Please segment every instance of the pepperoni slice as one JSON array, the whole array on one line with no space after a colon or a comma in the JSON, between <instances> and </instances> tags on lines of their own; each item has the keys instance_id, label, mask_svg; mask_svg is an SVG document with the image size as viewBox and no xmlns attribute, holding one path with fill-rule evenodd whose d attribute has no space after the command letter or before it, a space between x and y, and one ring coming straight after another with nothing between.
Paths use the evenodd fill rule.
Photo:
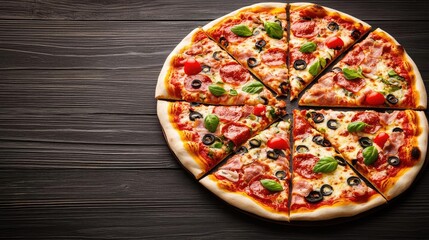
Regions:
<instances>
[{"instance_id":1,"label":"pepperoni slice","mask_svg":"<svg viewBox=\"0 0 429 240\"><path fill-rule=\"evenodd\" d=\"M318 34L318 30L316 27L316 23L315 21L307 20L300 20L298 21L293 23L291 27L291 30L293 34L297 37L308 38L310 38Z\"/></svg>"},{"instance_id":2,"label":"pepperoni slice","mask_svg":"<svg viewBox=\"0 0 429 240\"><path fill-rule=\"evenodd\" d=\"M230 121L234 122L239 120L242 116L242 112L240 107L236 107L232 106L231 107L223 106L216 106L213 110L213 111L219 118L223 120Z\"/></svg>"},{"instance_id":3,"label":"pepperoni slice","mask_svg":"<svg viewBox=\"0 0 429 240\"><path fill-rule=\"evenodd\" d=\"M250 76L249 72L239 64L236 62L232 62L232 61L222 65L220 69L220 75L222 79L226 82L230 84L238 85L249 80Z\"/></svg>"},{"instance_id":4,"label":"pepperoni slice","mask_svg":"<svg viewBox=\"0 0 429 240\"><path fill-rule=\"evenodd\" d=\"M310 133L312 128L308 122L303 119L303 117L301 117L299 113L297 114L294 113L294 123L293 134L294 138L296 138L303 134L308 133Z\"/></svg>"},{"instance_id":5,"label":"pepperoni slice","mask_svg":"<svg viewBox=\"0 0 429 240\"><path fill-rule=\"evenodd\" d=\"M222 132L225 137L232 141L235 145L236 146L238 146L245 142L245 141L251 137L251 133L249 128L245 125L233 122L227 124L222 128Z\"/></svg>"},{"instance_id":6,"label":"pepperoni slice","mask_svg":"<svg viewBox=\"0 0 429 240\"><path fill-rule=\"evenodd\" d=\"M311 154L305 153L301 154L301 153L296 155L293 159L293 168L294 172L299 174L300 175L305 178L310 179L320 178L323 175L320 173L315 173L313 170L314 167L319 160L319 158Z\"/></svg>"},{"instance_id":7,"label":"pepperoni slice","mask_svg":"<svg viewBox=\"0 0 429 240\"><path fill-rule=\"evenodd\" d=\"M342 61L343 62L347 64L347 65L354 66L360 65L365 58L365 55L361 47L357 46L351 52L346 55Z\"/></svg>"},{"instance_id":8,"label":"pepperoni slice","mask_svg":"<svg viewBox=\"0 0 429 240\"><path fill-rule=\"evenodd\" d=\"M273 48L266 51L264 52L261 57L263 63L264 63L269 66L278 66L285 65L286 63L286 52L283 50L279 48Z\"/></svg>"},{"instance_id":9,"label":"pepperoni slice","mask_svg":"<svg viewBox=\"0 0 429 240\"><path fill-rule=\"evenodd\" d=\"M266 199L267 197L268 196L272 194L271 192L263 187L259 180L252 182L249 187L250 190L252 195L256 196L262 199Z\"/></svg>"},{"instance_id":10,"label":"pepperoni slice","mask_svg":"<svg viewBox=\"0 0 429 240\"><path fill-rule=\"evenodd\" d=\"M365 85L366 83L364 79L358 79L348 80L344 77L343 73L337 73L334 77L334 81L340 86L351 92L355 93L360 91Z\"/></svg>"},{"instance_id":11,"label":"pepperoni slice","mask_svg":"<svg viewBox=\"0 0 429 240\"><path fill-rule=\"evenodd\" d=\"M358 112L353 116L351 120L352 122L357 121L361 121L367 124L368 124L363 131L363 132L368 133L374 133L378 131L381 127L379 114L375 112Z\"/></svg>"},{"instance_id":12,"label":"pepperoni slice","mask_svg":"<svg viewBox=\"0 0 429 240\"><path fill-rule=\"evenodd\" d=\"M199 91L207 91L208 87L212 82L210 78L208 76L200 74L196 74L198 75L189 76L186 78L184 82L185 88L188 91L194 92ZM195 80L197 80L201 81L201 86L198 88L194 88L191 83Z\"/></svg>"}]
</instances>

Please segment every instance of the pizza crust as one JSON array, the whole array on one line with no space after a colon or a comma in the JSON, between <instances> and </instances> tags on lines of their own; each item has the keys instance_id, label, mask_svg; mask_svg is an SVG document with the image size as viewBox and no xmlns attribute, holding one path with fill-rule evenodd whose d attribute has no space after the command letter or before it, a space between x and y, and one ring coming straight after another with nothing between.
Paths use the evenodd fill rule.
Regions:
<instances>
[{"instance_id":1,"label":"pizza crust","mask_svg":"<svg viewBox=\"0 0 429 240\"><path fill-rule=\"evenodd\" d=\"M170 106L170 102L158 100L157 103L157 114L165 135L166 140L170 148L174 153L184 167L188 170L197 178L201 177L203 171L196 160L194 155L186 150L185 144L181 139L181 137L179 133L173 125L170 120L170 115L169 110Z\"/></svg>"},{"instance_id":2,"label":"pizza crust","mask_svg":"<svg viewBox=\"0 0 429 240\"><path fill-rule=\"evenodd\" d=\"M226 191L220 188L215 180L213 180L213 176L209 175L201 179L200 183L220 198L232 205L240 209L265 218L278 221L289 221L289 217L287 213L277 213L269 210L269 209L262 206L256 202L251 199L250 197L243 193L237 192L232 192Z\"/></svg>"}]
</instances>

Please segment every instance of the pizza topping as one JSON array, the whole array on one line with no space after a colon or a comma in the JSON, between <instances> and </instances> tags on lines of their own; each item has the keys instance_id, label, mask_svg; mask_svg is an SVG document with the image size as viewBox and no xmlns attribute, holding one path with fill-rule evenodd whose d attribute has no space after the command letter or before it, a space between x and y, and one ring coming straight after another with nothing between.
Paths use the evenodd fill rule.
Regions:
<instances>
[{"instance_id":1,"label":"pizza topping","mask_svg":"<svg viewBox=\"0 0 429 240\"><path fill-rule=\"evenodd\" d=\"M344 160L345 159L339 156L338 156L333 157L337 160L338 164L338 165L345 166L346 166L346 161Z\"/></svg>"},{"instance_id":2,"label":"pizza topping","mask_svg":"<svg viewBox=\"0 0 429 240\"><path fill-rule=\"evenodd\" d=\"M317 135L313 137L312 141L321 146L326 147L330 147L331 145L330 141L329 141L320 135Z\"/></svg>"},{"instance_id":3,"label":"pizza topping","mask_svg":"<svg viewBox=\"0 0 429 240\"><path fill-rule=\"evenodd\" d=\"M250 130L247 126L237 123L231 122L226 125L222 128L222 132L225 137L229 139L233 142L235 146L239 146L240 145L247 139L251 136L251 134Z\"/></svg>"},{"instance_id":4,"label":"pizza topping","mask_svg":"<svg viewBox=\"0 0 429 240\"><path fill-rule=\"evenodd\" d=\"M298 59L299 60L295 60L295 63L294 61L293 65L296 70L302 70L306 69L307 65L307 64L304 60Z\"/></svg>"},{"instance_id":5,"label":"pizza topping","mask_svg":"<svg viewBox=\"0 0 429 240\"><path fill-rule=\"evenodd\" d=\"M220 59L219 55L221 54L221 51L216 51L214 52L213 52L212 56L215 60L219 61Z\"/></svg>"},{"instance_id":6,"label":"pizza topping","mask_svg":"<svg viewBox=\"0 0 429 240\"><path fill-rule=\"evenodd\" d=\"M362 153L363 155L365 165L370 165L374 163L378 158L378 150L373 146L369 146L364 149Z\"/></svg>"},{"instance_id":7,"label":"pizza topping","mask_svg":"<svg viewBox=\"0 0 429 240\"><path fill-rule=\"evenodd\" d=\"M360 67L358 70L350 69L346 67L342 69L343 75L344 73L344 77L348 80L360 79L365 78L362 74L362 70Z\"/></svg>"},{"instance_id":8,"label":"pizza topping","mask_svg":"<svg viewBox=\"0 0 429 240\"><path fill-rule=\"evenodd\" d=\"M371 146L372 146L373 143L372 140L371 140L367 137L361 137L360 139L359 137L359 142L362 147L365 148Z\"/></svg>"},{"instance_id":9,"label":"pizza topping","mask_svg":"<svg viewBox=\"0 0 429 240\"><path fill-rule=\"evenodd\" d=\"M313 169L314 172L319 173L329 173L335 171L338 165L337 161L332 157L322 157L316 164Z\"/></svg>"},{"instance_id":10,"label":"pizza topping","mask_svg":"<svg viewBox=\"0 0 429 240\"><path fill-rule=\"evenodd\" d=\"M269 139L267 143L267 145L269 148L276 149L289 149L289 143L284 139L280 137L274 137L270 139Z\"/></svg>"},{"instance_id":11,"label":"pizza topping","mask_svg":"<svg viewBox=\"0 0 429 240\"><path fill-rule=\"evenodd\" d=\"M264 22L264 29L265 29L268 36L275 39L281 39L283 36L283 29L281 25L277 22Z\"/></svg>"},{"instance_id":12,"label":"pizza topping","mask_svg":"<svg viewBox=\"0 0 429 240\"><path fill-rule=\"evenodd\" d=\"M381 105L385 102L385 98L384 95L379 92L374 91L370 91L365 97L365 103L369 105Z\"/></svg>"},{"instance_id":13,"label":"pizza topping","mask_svg":"<svg viewBox=\"0 0 429 240\"><path fill-rule=\"evenodd\" d=\"M270 179L261 179L260 182L261 183L263 187L272 192L278 192L283 190L283 188L281 184L274 180Z\"/></svg>"},{"instance_id":14,"label":"pizza topping","mask_svg":"<svg viewBox=\"0 0 429 240\"><path fill-rule=\"evenodd\" d=\"M192 58L186 61L184 65L184 70L187 75L194 75L198 74L202 70L201 66L199 62Z\"/></svg>"},{"instance_id":15,"label":"pizza topping","mask_svg":"<svg viewBox=\"0 0 429 240\"><path fill-rule=\"evenodd\" d=\"M344 43L342 39L340 37L334 36L326 39L325 43L328 48L332 49L339 50L344 47Z\"/></svg>"},{"instance_id":16,"label":"pizza topping","mask_svg":"<svg viewBox=\"0 0 429 240\"><path fill-rule=\"evenodd\" d=\"M305 43L300 47L299 51L303 53L310 53L315 51L317 47L317 45L313 42L307 42Z\"/></svg>"},{"instance_id":17,"label":"pizza topping","mask_svg":"<svg viewBox=\"0 0 429 240\"><path fill-rule=\"evenodd\" d=\"M208 76L199 74L198 75L192 76L188 76L184 81L185 89L192 92L199 91L205 91L209 88L208 87L212 82L210 78Z\"/></svg>"},{"instance_id":18,"label":"pizza topping","mask_svg":"<svg viewBox=\"0 0 429 240\"><path fill-rule=\"evenodd\" d=\"M251 147L251 148L255 148L260 147L261 143L261 141L257 139L251 139L249 142L249 143Z\"/></svg>"},{"instance_id":19,"label":"pizza topping","mask_svg":"<svg viewBox=\"0 0 429 240\"><path fill-rule=\"evenodd\" d=\"M285 171L281 170L279 172L278 170L275 174L275 177L279 179L280 180L284 180L286 177L287 176Z\"/></svg>"},{"instance_id":20,"label":"pizza topping","mask_svg":"<svg viewBox=\"0 0 429 240\"><path fill-rule=\"evenodd\" d=\"M221 96L226 93L226 90L222 87L218 85L214 84L210 85L209 84L208 88L210 92L211 93L215 96L217 97Z\"/></svg>"},{"instance_id":21,"label":"pizza topping","mask_svg":"<svg viewBox=\"0 0 429 240\"><path fill-rule=\"evenodd\" d=\"M308 147L307 147L303 145L299 145L296 147L296 151L299 153L304 153L309 152L309 151Z\"/></svg>"},{"instance_id":22,"label":"pizza topping","mask_svg":"<svg viewBox=\"0 0 429 240\"><path fill-rule=\"evenodd\" d=\"M233 27L232 26L231 31L238 36L243 37L248 37L253 35L252 31L250 30L248 26L244 25L237 25Z\"/></svg>"},{"instance_id":23,"label":"pizza topping","mask_svg":"<svg viewBox=\"0 0 429 240\"><path fill-rule=\"evenodd\" d=\"M232 182L237 182L239 179L239 174L237 172L223 169L220 169L220 170L216 172L216 175L220 176L227 179L228 180Z\"/></svg>"},{"instance_id":24,"label":"pizza topping","mask_svg":"<svg viewBox=\"0 0 429 240\"><path fill-rule=\"evenodd\" d=\"M259 104L255 106L253 110L253 114L257 116L264 116L266 112L266 106L262 104Z\"/></svg>"},{"instance_id":25,"label":"pizza topping","mask_svg":"<svg viewBox=\"0 0 429 240\"><path fill-rule=\"evenodd\" d=\"M256 58L251 57L247 59L247 64L249 68L253 68L259 65L259 63Z\"/></svg>"},{"instance_id":26,"label":"pizza topping","mask_svg":"<svg viewBox=\"0 0 429 240\"><path fill-rule=\"evenodd\" d=\"M213 133L215 132L219 124L219 119L216 115L212 114L210 114L206 116L204 120L204 127L209 131Z\"/></svg>"},{"instance_id":27,"label":"pizza topping","mask_svg":"<svg viewBox=\"0 0 429 240\"><path fill-rule=\"evenodd\" d=\"M281 93L286 94L289 87L288 83L286 82L282 82L279 87L281 92Z\"/></svg>"},{"instance_id":28,"label":"pizza topping","mask_svg":"<svg viewBox=\"0 0 429 240\"><path fill-rule=\"evenodd\" d=\"M380 132L374 139L374 143L375 143L381 148L383 148L386 142L389 138L389 135L384 132Z\"/></svg>"},{"instance_id":29,"label":"pizza topping","mask_svg":"<svg viewBox=\"0 0 429 240\"><path fill-rule=\"evenodd\" d=\"M271 48L263 53L261 57L262 62L271 67L285 65L286 61L286 51L282 50L284 49L276 48Z\"/></svg>"},{"instance_id":30,"label":"pizza topping","mask_svg":"<svg viewBox=\"0 0 429 240\"><path fill-rule=\"evenodd\" d=\"M400 159L398 157L394 156L389 156L391 157L388 157L387 161L390 165L394 166L398 166L400 163Z\"/></svg>"},{"instance_id":31,"label":"pizza topping","mask_svg":"<svg viewBox=\"0 0 429 240\"><path fill-rule=\"evenodd\" d=\"M314 76L318 75L322 69L326 66L326 59L324 58L319 58L318 60L311 65L309 69L309 73Z\"/></svg>"},{"instance_id":32,"label":"pizza topping","mask_svg":"<svg viewBox=\"0 0 429 240\"><path fill-rule=\"evenodd\" d=\"M309 38L313 37L317 35L319 31L318 30L316 27L316 22L310 20L310 21L303 19L300 20L293 23L292 22L291 30L294 35L294 36L302 38Z\"/></svg>"},{"instance_id":33,"label":"pizza topping","mask_svg":"<svg viewBox=\"0 0 429 240\"><path fill-rule=\"evenodd\" d=\"M325 184L321 186L320 191L323 196L330 196L333 192L333 188L332 186L328 184Z\"/></svg>"},{"instance_id":34,"label":"pizza topping","mask_svg":"<svg viewBox=\"0 0 429 240\"><path fill-rule=\"evenodd\" d=\"M339 125L340 125L338 121L334 119L330 119L329 121L328 119L327 126L328 128L334 130L338 129Z\"/></svg>"},{"instance_id":35,"label":"pizza topping","mask_svg":"<svg viewBox=\"0 0 429 240\"><path fill-rule=\"evenodd\" d=\"M328 29L333 32L336 31L340 30L339 29L339 25L335 22L330 22L327 26Z\"/></svg>"},{"instance_id":36,"label":"pizza topping","mask_svg":"<svg viewBox=\"0 0 429 240\"><path fill-rule=\"evenodd\" d=\"M214 143L216 139L216 137L212 134L205 134L202 139L203 144L208 145L210 145Z\"/></svg>"},{"instance_id":37,"label":"pizza topping","mask_svg":"<svg viewBox=\"0 0 429 240\"><path fill-rule=\"evenodd\" d=\"M420 159L421 153L418 147L413 147L411 151L411 158L415 160L416 160Z\"/></svg>"},{"instance_id":38,"label":"pizza topping","mask_svg":"<svg viewBox=\"0 0 429 240\"><path fill-rule=\"evenodd\" d=\"M399 127L395 127L392 131L393 132L403 132L403 129Z\"/></svg>"},{"instance_id":39,"label":"pizza topping","mask_svg":"<svg viewBox=\"0 0 429 240\"><path fill-rule=\"evenodd\" d=\"M264 88L264 85L258 81L254 81L249 83L242 87L242 91L252 94L256 94L262 92Z\"/></svg>"},{"instance_id":40,"label":"pizza topping","mask_svg":"<svg viewBox=\"0 0 429 240\"><path fill-rule=\"evenodd\" d=\"M228 83L236 85L240 84L249 80L250 76L250 75L247 70L238 63L232 61L222 65L219 71L221 76L222 80Z\"/></svg>"},{"instance_id":41,"label":"pizza topping","mask_svg":"<svg viewBox=\"0 0 429 240\"><path fill-rule=\"evenodd\" d=\"M206 65L203 65L202 68L202 72L207 73L209 73L211 69L211 67Z\"/></svg>"},{"instance_id":42,"label":"pizza topping","mask_svg":"<svg viewBox=\"0 0 429 240\"><path fill-rule=\"evenodd\" d=\"M317 162L318 162L319 158L313 155L308 153L303 153L305 154L299 154L294 157L293 162L293 168L294 172L305 178L309 179L316 178L320 178L322 175L319 173L314 172L313 169Z\"/></svg>"},{"instance_id":43,"label":"pizza topping","mask_svg":"<svg viewBox=\"0 0 429 240\"><path fill-rule=\"evenodd\" d=\"M243 154L248 152L248 150L245 146L241 146L236 152L238 154Z\"/></svg>"},{"instance_id":44,"label":"pizza topping","mask_svg":"<svg viewBox=\"0 0 429 240\"><path fill-rule=\"evenodd\" d=\"M228 41L225 37L221 36L223 37L220 37L219 42L222 46L226 47L230 44L228 44Z\"/></svg>"},{"instance_id":45,"label":"pizza topping","mask_svg":"<svg viewBox=\"0 0 429 240\"><path fill-rule=\"evenodd\" d=\"M356 66L360 65L365 58L365 55L361 47L360 46L356 46L353 50L346 55L342 61L343 62L350 66Z\"/></svg>"},{"instance_id":46,"label":"pizza topping","mask_svg":"<svg viewBox=\"0 0 429 240\"><path fill-rule=\"evenodd\" d=\"M356 122L352 122L348 124L347 128L348 132L354 133L355 132L359 132L363 131L368 124L364 123L366 122L358 121L354 121Z\"/></svg>"},{"instance_id":47,"label":"pizza topping","mask_svg":"<svg viewBox=\"0 0 429 240\"><path fill-rule=\"evenodd\" d=\"M255 43L255 47L260 50L264 49L262 48L265 47L266 43L266 41L262 39L260 40Z\"/></svg>"},{"instance_id":48,"label":"pizza topping","mask_svg":"<svg viewBox=\"0 0 429 240\"><path fill-rule=\"evenodd\" d=\"M334 67L330 70L333 71L331 72L338 73L342 72L342 69L339 67Z\"/></svg>"},{"instance_id":49,"label":"pizza topping","mask_svg":"<svg viewBox=\"0 0 429 240\"><path fill-rule=\"evenodd\" d=\"M379 115L375 112L371 111L372 112L359 112L355 114L351 120L352 121L361 121L367 124L363 132L372 134L376 132L381 128Z\"/></svg>"},{"instance_id":50,"label":"pizza topping","mask_svg":"<svg viewBox=\"0 0 429 240\"><path fill-rule=\"evenodd\" d=\"M360 38L361 34L359 30L355 29L351 32L351 37L356 40Z\"/></svg>"},{"instance_id":51,"label":"pizza topping","mask_svg":"<svg viewBox=\"0 0 429 240\"><path fill-rule=\"evenodd\" d=\"M389 103L393 105L397 104L399 100L392 94L388 94L386 97L386 99Z\"/></svg>"},{"instance_id":52,"label":"pizza topping","mask_svg":"<svg viewBox=\"0 0 429 240\"><path fill-rule=\"evenodd\" d=\"M317 191L312 191L304 198L310 203L315 203L319 202L323 200L323 196L321 192Z\"/></svg>"},{"instance_id":53,"label":"pizza topping","mask_svg":"<svg viewBox=\"0 0 429 240\"><path fill-rule=\"evenodd\" d=\"M323 114L316 112L314 112L310 115L312 115L312 120L316 123L322 123L324 120L325 119Z\"/></svg>"},{"instance_id":54,"label":"pizza topping","mask_svg":"<svg viewBox=\"0 0 429 240\"><path fill-rule=\"evenodd\" d=\"M269 150L267 152L267 158L274 160L277 160L279 156L275 151Z\"/></svg>"},{"instance_id":55,"label":"pizza topping","mask_svg":"<svg viewBox=\"0 0 429 240\"><path fill-rule=\"evenodd\" d=\"M189 114L189 118L191 121L195 121L196 119L203 118L202 114L198 112L194 111L191 111Z\"/></svg>"},{"instance_id":56,"label":"pizza topping","mask_svg":"<svg viewBox=\"0 0 429 240\"><path fill-rule=\"evenodd\" d=\"M192 80L191 84L192 88L197 89L198 89L202 86L202 82L198 79L193 79L195 80Z\"/></svg>"},{"instance_id":57,"label":"pizza topping","mask_svg":"<svg viewBox=\"0 0 429 240\"><path fill-rule=\"evenodd\" d=\"M348 185L354 187L352 186L357 186L361 184L361 179L355 176L352 176L347 179L347 183Z\"/></svg>"}]
</instances>

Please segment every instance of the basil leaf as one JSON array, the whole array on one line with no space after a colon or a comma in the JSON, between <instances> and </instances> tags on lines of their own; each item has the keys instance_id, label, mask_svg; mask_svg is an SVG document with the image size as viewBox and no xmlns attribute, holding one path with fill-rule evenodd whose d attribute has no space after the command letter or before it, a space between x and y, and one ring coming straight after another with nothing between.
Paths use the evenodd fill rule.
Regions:
<instances>
[{"instance_id":1,"label":"basil leaf","mask_svg":"<svg viewBox=\"0 0 429 240\"><path fill-rule=\"evenodd\" d=\"M324 58L319 58L320 64L322 69L325 68L326 64L326 59Z\"/></svg>"},{"instance_id":2,"label":"basil leaf","mask_svg":"<svg viewBox=\"0 0 429 240\"><path fill-rule=\"evenodd\" d=\"M217 148L218 149L222 148L223 144L220 142L215 142L212 146L213 148Z\"/></svg>"},{"instance_id":3,"label":"basil leaf","mask_svg":"<svg viewBox=\"0 0 429 240\"><path fill-rule=\"evenodd\" d=\"M303 53L310 53L315 51L317 47L318 46L314 43L312 42L308 42L304 44L300 47L299 51Z\"/></svg>"},{"instance_id":4,"label":"basil leaf","mask_svg":"<svg viewBox=\"0 0 429 240\"><path fill-rule=\"evenodd\" d=\"M213 133L215 132L219 124L219 119L216 115L212 114L210 114L206 116L204 120L204 127L209 131Z\"/></svg>"},{"instance_id":5,"label":"basil leaf","mask_svg":"<svg viewBox=\"0 0 429 240\"><path fill-rule=\"evenodd\" d=\"M364 130L364 129L367 125L366 123L359 121L354 121L356 122L352 122L348 124L347 128L348 132L360 132Z\"/></svg>"},{"instance_id":6,"label":"basil leaf","mask_svg":"<svg viewBox=\"0 0 429 240\"><path fill-rule=\"evenodd\" d=\"M374 147L376 146L370 146L366 148L365 148L362 153L364 158L364 162L366 165L370 165L374 163L377 160L378 156L378 150Z\"/></svg>"},{"instance_id":7,"label":"basil leaf","mask_svg":"<svg viewBox=\"0 0 429 240\"><path fill-rule=\"evenodd\" d=\"M362 71L359 67L359 70L356 70L347 68L343 68L343 72L344 76L347 80L351 80L359 78L366 78L362 75Z\"/></svg>"},{"instance_id":8,"label":"basil leaf","mask_svg":"<svg viewBox=\"0 0 429 240\"><path fill-rule=\"evenodd\" d=\"M277 39L281 39L283 36L283 30L280 24L276 22L264 22L264 27L269 37Z\"/></svg>"},{"instance_id":9,"label":"basil leaf","mask_svg":"<svg viewBox=\"0 0 429 240\"><path fill-rule=\"evenodd\" d=\"M283 188L281 184L274 180L268 179L264 179L260 180L260 184L261 183L263 187L272 192L278 192L283 190Z\"/></svg>"},{"instance_id":10,"label":"basil leaf","mask_svg":"<svg viewBox=\"0 0 429 240\"><path fill-rule=\"evenodd\" d=\"M237 96L238 94L238 92L234 89L230 89L229 94L231 96Z\"/></svg>"},{"instance_id":11,"label":"basil leaf","mask_svg":"<svg viewBox=\"0 0 429 240\"><path fill-rule=\"evenodd\" d=\"M274 119L278 118L277 117L277 115L275 109L271 107L271 109L269 111L270 116Z\"/></svg>"},{"instance_id":12,"label":"basil leaf","mask_svg":"<svg viewBox=\"0 0 429 240\"><path fill-rule=\"evenodd\" d=\"M388 71L388 76L391 77L392 77L398 80L402 80L400 81L404 80L404 78L400 76L392 69Z\"/></svg>"},{"instance_id":13,"label":"basil leaf","mask_svg":"<svg viewBox=\"0 0 429 240\"><path fill-rule=\"evenodd\" d=\"M263 84L257 81L256 81L246 84L242 89L243 91L251 94L255 94L259 93L263 90L264 86Z\"/></svg>"},{"instance_id":14,"label":"basil leaf","mask_svg":"<svg viewBox=\"0 0 429 240\"><path fill-rule=\"evenodd\" d=\"M315 76L319 73L321 69L320 62L318 59L316 62L311 65L309 69L309 73L314 76Z\"/></svg>"},{"instance_id":15,"label":"basil leaf","mask_svg":"<svg viewBox=\"0 0 429 240\"><path fill-rule=\"evenodd\" d=\"M328 173L336 170L338 163L333 157L323 157L317 162L313 169L314 172L318 173L322 172L323 173Z\"/></svg>"},{"instance_id":16,"label":"basil leaf","mask_svg":"<svg viewBox=\"0 0 429 240\"><path fill-rule=\"evenodd\" d=\"M209 90L213 95L218 97L219 96L223 95L226 91L225 89L217 85L210 85L208 88Z\"/></svg>"},{"instance_id":17,"label":"basil leaf","mask_svg":"<svg viewBox=\"0 0 429 240\"><path fill-rule=\"evenodd\" d=\"M233 27L232 26L231 30L233 33L239 36L244 37L248 37L253 35L252 31L245 25L237 25Z\"/></svg>"}]
</instances>

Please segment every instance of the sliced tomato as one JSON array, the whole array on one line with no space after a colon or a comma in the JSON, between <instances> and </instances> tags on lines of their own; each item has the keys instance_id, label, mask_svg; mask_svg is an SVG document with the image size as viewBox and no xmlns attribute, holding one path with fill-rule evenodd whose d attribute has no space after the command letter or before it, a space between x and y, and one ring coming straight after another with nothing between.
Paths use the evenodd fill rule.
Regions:
<instances>
[{"instance_id":1,"label":"sliced tomato","mask_svg":"<svg viewBox=\"0 0 429 240\"><path fill-rule=\"evenodd\" d=\"M201 72L202 68L199 62L192 58L186 61L184 65L184 70L187 75L195 75Z\"/></svg>"},{"instance_id":2,"label":"sliced tomato","mask_svg":"<svg viewBox=\"0 0 429 240\"><path fill-rule=\"evenodd\" d=\"M257 116L263 116L266 112L266 106L262 104L259 104L255 106L253 110L253 114Z\"/></svg>"},{"instance_id":3,"label":"sliced tomato","mask_svg":"<svg viewBox=\"0 0 429 240\"><path fill-rule=\"evenodd\" d=\"M381 105L385 102L385 98L383 94L382 94L378 92L372 91L366 95L365 100L366 104L371 105Z\"/></svg>"},{"instance_id":4,"label":"sliced tomato","mask_svg":"<svg viewBox=\"0 0 429 240\"><path fill-rule=\"evenodd\" d=\"M278 137L273 137L267 142L267 146L273 149L283 149L285 150L289 148L289 144L285 139Z\"/></svg>"},{"instance_id":5,"label":"sliced tomato","mask_svg":"<svg viewBox=\"0 0 429 240\"><path fill-rule=\"evenodd\" d=\"M328 48L333 49L338 49L338 50L342 48L344 46L344 42L343 41L340 37L334 36L335 37L331 37L327 39L325 43Z\"/></svg>"},{"instance_id":6,"label":"sliced tomato","mask_svg":"<svg viewBox=\"0 0 429 240\"><path fill-rule=\"evenodd\" d=\"M389 138L389 135L387 133L383 132L379 133L374 139L373 142L377 144L379 147L383 148L386 142Z\"/></svg>"}]
</instances>

